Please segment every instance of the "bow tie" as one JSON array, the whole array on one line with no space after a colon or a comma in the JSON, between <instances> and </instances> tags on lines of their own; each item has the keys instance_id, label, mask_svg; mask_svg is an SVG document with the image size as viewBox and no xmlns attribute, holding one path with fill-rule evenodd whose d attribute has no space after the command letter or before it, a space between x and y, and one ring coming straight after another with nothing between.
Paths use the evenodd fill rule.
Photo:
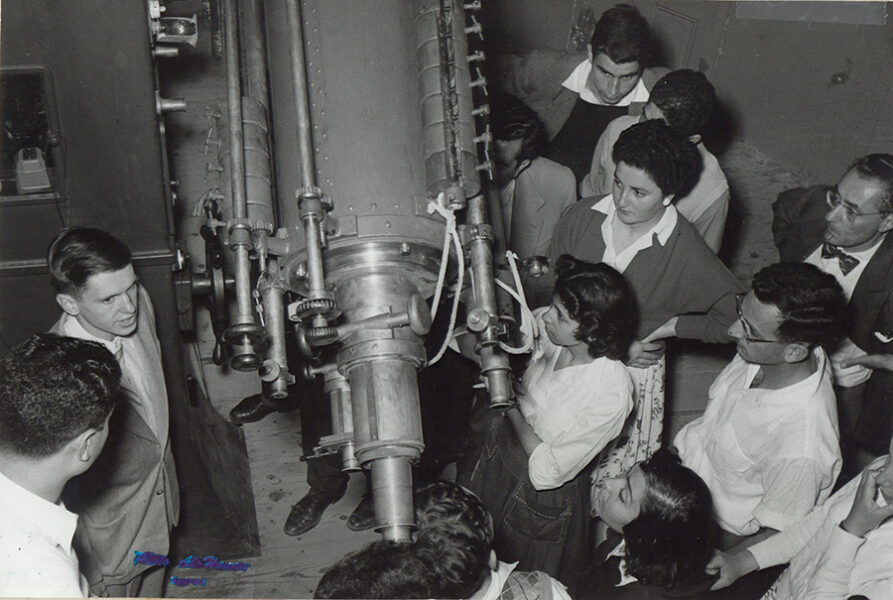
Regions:
<instances>
[{"instance_id":1,"label":"bow tie","mask_svg":"<svg viewBox=\"0 0 893 600\"><path fill-rule=\"evenodd\" d=\"M838 259L839 268L844 276L845 276L855 268L859 263L859 259L844 252L838 247L826 242L822 246L821 255L823 259L836 258Z\"/></svg>"}]
</instances>

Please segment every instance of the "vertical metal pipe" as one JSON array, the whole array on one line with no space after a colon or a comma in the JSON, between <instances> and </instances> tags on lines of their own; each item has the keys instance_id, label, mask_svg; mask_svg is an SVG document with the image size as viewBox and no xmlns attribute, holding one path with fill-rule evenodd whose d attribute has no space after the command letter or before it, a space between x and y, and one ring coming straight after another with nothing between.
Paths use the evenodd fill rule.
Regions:
<instances>
[{"instance_id":1,"label":"vertical metal pipe","mask_svg":"<svg viewBox=\"0 0 893 600\"><path fill-rule=\"evenodd\" d=\"M230 152L231 186L234 223L230 232L230 244L235 254L235 268L236 300L238 314L236 319L237 323L253 322L250 289L250 265L248 252L251 245L250 233L244 223L247 216L247 203L245 191L245 178L242 136L241 90L239 72L239 55L236 11L235 0L223 0L224 24L225 37L224 42L228 116L228 128Z\"/></svg>"},{"instance_id":2,"label":"vertical metal pipe","mask_svg":"<svg viewBox=\"0 0 893 600\"><path fill-rule=\"evenodd\" d=\"M302 183L305 188L315 187L315 173L309 112L309 99L306 75L306 68L302 30L302 21L300 5L300 0L287 0L286 8L290 34L290 49L297 127L299 158L301 170Z\"/></svg>"},{"instance_id":3,"label":"vertical metal pipe","mask_svg":"<svg viewBox=\"0 0 893 600\"><path fill-rule=\"evenodd\" d=\"M484 194L479 194L467 201L467 212L468 224L478 231L469 244L474 295L474 305L485 310L494 319L499 316L498 298L495 285L491 241L483 232L481 226L486 225L487 211ZM509 357L497 347L499 341L496 329L491 325L478 334L478 340L481 346L481 372L487 379L487 384L491 405L502 405L509 401L513 394L511 384Z\"/></svg>"},{"instance_id":4,"label":"vertical metal pipe","mask_svg":"<svg viewBox=\"0 0 893 600\"><path fill-rule=\"evenodd\" d=\"M301 172L302 188L298 194L300 217L303 222L307 254L307 270L308 296L311 300L322 299L331 300L332 294L326 291L322 254L323 241L322 226L325 214L320 190L315 185L315 170L309 111L309 101L300 0L287 0L286 8L290 34L290 50L295 103L299 158ZM334 314L334 301L329 308L311 305L314 327L321 327L327 325L327 317Z\"/></svg>"},{"instance_id":5,"label":"vertical metal pipe","mask_svg":"<svg viewBox=\"0 0 893 600\"><path fill-rule=\"evenodd\" d=\"M242 33L241 40L246 50L245 55L248 75L246 79L246 95L254 97L263 105L264 109L268 111L269 106L267 78L266 49L266 40L264 29L263 5L261 0L242 0L244 11L244 17L241 21L242 25L241 29Z\"/></svg>"},{"instance_id":6,"label":"vertical metal pipe","mask_svg":"<svg viewBox=\"0 0 893 600\"><path fill-rule=\"evenodd\" d=\"M400 456L392 456L374 460L371 465L371 484L373 496L375 500L376 528L386 540L403 541L411 540L411 533L415 529L412 496L412 477L410 460Z\"/></svg>"},{"instance_id":7,"label":"vertical metal pipe","mask_svg":"<svg viewBox=\"0 0 893 600\"><path fill-rule=\"evenodd\" d=\"M285 314L283 298L283 290L277 288L272 285L265 285L261 289L264 311L266 318L265 325L270 344L267 354L269 360L274 361L278 366L276 379L271 382L270 393L273 398L281 399L288 396L288 385L293 382L293 378L288 371L285 338ZM273 282L278 279L279 272L278 259L270 257L267 262L267 281Z\"/></svg>"},{"instance_id":8,"label":"vertical metal pipe","mask_svg":"<svg viewBox=\"0 0 893 600\"><path fill-rule=\"evenodd\" d=\"M233 208L234 219L244 219L247 215L247 205L244 184L244 160L242 146L242 134L241 85L240 76L238 30L235 0L223 0L224 24L224 50L227 96L228 126L230 153Z\"/></svg>"}]
</instances>

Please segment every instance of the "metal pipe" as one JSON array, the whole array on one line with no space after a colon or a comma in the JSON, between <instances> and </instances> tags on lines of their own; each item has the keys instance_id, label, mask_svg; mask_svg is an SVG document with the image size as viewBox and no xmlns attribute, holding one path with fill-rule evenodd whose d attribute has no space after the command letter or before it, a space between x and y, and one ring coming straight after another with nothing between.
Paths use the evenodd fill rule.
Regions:
<instances>
[{"instance_id":1,"label":"metal pipe","mask_svg":"<svg viewBox=\"0 0 893 600\"><path fill-rule=\"evenodd\" d=\"M495 283L491 245L492 241L492 233L486 222L487 210L483 193L467 200L467 216L472 235L469 247L474 295L474 306L483 309L490 317L490 324L476 335L481 359L481 372L486 377L491 406L502 406L512 398L511 373L508 356L498 348L500 329L498 321L499 309Z\"/></svg>"},{"instance_id":2,"label":"metal pipe","mask_svg":"<svg viewBox=\"0 0 893 600\"><path fill-rule=\"evenodd\" d=\"M270 343L267 353L268 359L276 364L276 377L270 384L270 395L279 400L288 396L288 385L294 382L294 378L288 370L285 336L285 314L283 296L283 291L272 284L279 278L279 270L278 259L268 256L267 265L267 273L262 283L261 290L264 309L266 330Z\"/></svg>"},{"instance_id":3,"label":"metal pipe","mask_svg":"<svg viewBox=\"0 0 893 600\"><path fill-rule=\"evenodd\" d=\"M413 498L411 462L402 456L391 456L374 460L371 465L371 486L375 504L376 529L386 540L407 541L411 539L411 533L415 528L413 502L406 502L406 498Z\"/></svg>"},{"instance_id":4,"label":"metal pipe","mask_svg":"<svg viewBox=\"0 0 893 600\"><path fill-rule=\"evenodd\" d=\"M247 76L245 80L246 95L255 98L268 112L269 104L267 79L266 46L264 27L263 5L261 0L240 0L243 10L243 15L241 31L241 41L245 50Z\"/></svg>"},{"instance_id":5,"label":"metal pipe","mask_svg":"<svg viewBox=\"0 0 893 600\"><path fill-rule=\"evenodd\" d=\"M231 171L233 215L236 221L247 218L247 204L244 183L244 161L242 145L242 124L241 91L237 21L235 0L223 0L224 26L224 51L227 95L228 125Z\"/></svg>"},{"instance_id":6,"label":"metal pipe","mask_svg":"<svg viewBox=\"0 0 893 600\"><path fill-rule=\"evenodd\" d=\"M297 127L299 157L303 187L309 188L315 187L315 173L309 112L309 99L306 72L300 0L286 0L286 7L290 36L290 49Z\"/></svg>"},{"instance_id":7,"label":"metal pipe","mask_svg":"<svg viewBox=\"0 0 893 600\"><path fill-rule=\"evenodd\" d=\"M261 365L253 345L263 333L254 321L252 307L249 251L252 245L250 227L247 217L247 202L245 190L245 172L243 148L242 108L237 21L235 0L223 0L225 61L231 178L231 193L233 218L229 226L229 242L234 255L234 270L237 313L233 324L225 333L226 339L236 347L232 361L233 367L238 370L253 370Z\"/></svg>"},{"instance_id":8,"label":"metal pipe","mask_svg":"<svg viewBox=\"0 0 893 600\"><path fill-rule=\"evenodd\" d=\"M332 296L326 289L322 253L324 242L322 224L328 207L324 207L321 191L316 187L314 159L309 112L309 100L300 0L287 0L286 8L290 34L289 42L296 113L296 119L302 186L297 195L301 219L303 223L307 255L308 310L313 313L313 327L325 327L329 317L335 316L337 309ZM315 303L318 299L326 302Z\"/></svg>"}]
</instances>

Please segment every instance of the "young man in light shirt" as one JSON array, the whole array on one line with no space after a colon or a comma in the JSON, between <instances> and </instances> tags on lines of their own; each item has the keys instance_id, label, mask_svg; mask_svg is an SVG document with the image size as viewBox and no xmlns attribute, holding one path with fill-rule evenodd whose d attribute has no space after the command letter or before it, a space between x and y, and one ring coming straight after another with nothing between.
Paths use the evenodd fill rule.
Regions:
<instances>
[{"instance_id":1,"label":"young man in light shirt","mask_svg":"<svg viewBox=\"0 0 893 600\"><path fill-rule=\"evenodd\" d=\"M62 491L69 479L87 470L100 454L108 435L109 421L118 394L121 372L113 356L100 344L49 334L37 334L5 356L0 364L0 565L0 597L87 597L88 581L79 573L79 564L72 543L78 519L61 501Z\"/></svg>"},{"instance_id":2,"label":"young man in light shirt","mask_svg":"<svg viewBox=\"0 0 893 600\"><path fill-rule=\"evenodd\" d=\"M122 386L127 393L112 422L110 445L116 452L105 452L92 469L72 481L65 493L66 504L80 515L75 544L92 591L98 595L159 597L163 591L165 568L134 563L134 551L168 554L171 530L176 525L179 511L179 488L170 445L168 400L152 303L146 290L139 284L127 246L103 230L76 226L60 232L49 247L48 264L57 302L64 312L50 331L58 334L98 342L112 352L122 368Z\"/></svg>"},{"instance_id":3,"label":"young man in light shirt","mask_svg":"<svg viewBox=\"0 0 893 600\"><path fill-rule=\"evenodd\" d=\"M765 600L843 600L849 598L864 597L876 600L893 598L893 507L893 439L888 454L873 461L864 471L803 518L785 530L741 552L733 554L717 553L708 566L708 571L720 571L720 577L713 589L725 587L750 572L789 562L789 566L764 596Z\"/></svg>"},{"instance_id":4,"label":"young man in light shirt","mask_svg":"<svg viewBox=\"0 0 893 600\"><path fill-rule=\"evenodd\" d=\"M737 341L737 357L713 380L705 413L680 431L673 442L685 464L705 480L714 498L715 518L723 531L722 547L745 546L789 526L827 498L841 469L837 417L830 365L822 346L832 346L844 330L845 299L836 280L813 266L801 263L778 263L762 269L754 277L751 291L738 296L738 319L729 329L729 335Z\"/></svg>"}]
</instances>

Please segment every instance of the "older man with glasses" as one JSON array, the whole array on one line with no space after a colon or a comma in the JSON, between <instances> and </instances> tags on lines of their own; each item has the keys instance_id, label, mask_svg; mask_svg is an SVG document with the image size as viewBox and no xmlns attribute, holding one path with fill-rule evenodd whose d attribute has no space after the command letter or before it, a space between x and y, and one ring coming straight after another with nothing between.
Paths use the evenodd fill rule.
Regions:
<instances>
[{"instance_id":1,"label":"older man with glasses","mask_svg":"<svg viewBox=\"0 0 893 600\"><path fill-rule=\"evenodd\" d=\"M876 356L893 354L893 238L887 234L893 227L893 154L872 154L854 161L835 187L822 186L787 191L781 194L774 206L773 232L783 260L801 260L815 265L836 278L841 285L849 302L847 338L830 356L834 372L846 464L843 472L849 475L858 472L875 457L884 454L893 431L893 372L872 369L878 365Z\"/></svg>"},{"instance_id":2,"label":"older man with glasses","mask_svg":"<svg viewBox=\"0 0 893 600\"><path fill-rule=\"evenodd\" d=\"M829 362L823 347L831 347L843 333L845 302L842 290L834 278L812 265L801 263L779 263L764 268L754 276L751 291L738 295L738 320L729 327L729 335L737 341L737 355L712 383L705 413L680 431L673 442L685 464L705 480L713 495L715 519L723 532L722 547L745 547L797 521L829 496L841 467L836 408Z\"/></svg>"}]
</instances>

